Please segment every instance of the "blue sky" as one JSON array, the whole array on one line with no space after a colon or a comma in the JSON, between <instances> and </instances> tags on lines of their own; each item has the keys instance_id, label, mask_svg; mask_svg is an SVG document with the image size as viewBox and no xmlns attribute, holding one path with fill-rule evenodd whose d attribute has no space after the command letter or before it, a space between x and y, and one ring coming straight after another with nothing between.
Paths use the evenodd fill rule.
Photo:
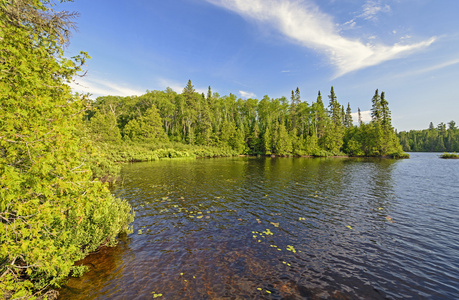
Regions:
<instances>
[{"instance_id":1,"label":"blue sky","mask_svg":"<svg viewBox=\"0 0 459 300\"><path fill-rule=\"evenodd\" d=\"M76 0L72 3L60 4L59 9L79 12L78 27L66 52L69 57L86 50L92 58L86 65L87 75L77 80L79 84L71 84L75 91L91 93L93 98L102 95L140 95L149 90L164 90L168 86L180 93L190 78L197 91L206 92L208 86L221 95L235 94L239 97L260 99L265 95L275 98L283 96L289 97L292 89L300 88L302 101L314 102L319 89L325 97L333 84L339 103L346 105L349 101L354 112L359 108L368 113L375 88L385 92L392 114L393 124L398 130L425 129L431 121L436 125L441 122L459 121L459 1L455 0L189 0L132 0L128 1L110 0Z\"/></svg>"}]
</instances>

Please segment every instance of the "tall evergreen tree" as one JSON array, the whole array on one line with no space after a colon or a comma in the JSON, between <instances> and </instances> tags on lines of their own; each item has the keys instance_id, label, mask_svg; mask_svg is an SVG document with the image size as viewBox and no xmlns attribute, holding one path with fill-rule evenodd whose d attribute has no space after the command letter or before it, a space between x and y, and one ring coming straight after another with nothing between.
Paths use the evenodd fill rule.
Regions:
<instances>
[{"instance_id":1,"label":"tall evergreen tree","mask_svg":"<svg viewBox=\"0 0 459 300\"><path fill-rule=\"evenodd\" d=\"M317 98L315 103L313 103L312 108L314 112L314 127L315 131L313 134L317 136L318 142L320 146L323 146L324 142L324 137L325 137L328 120L327 112L326 112L320 91L319 90Z\"/></svg>"},{"instance_id":2,"label":"tall evergreen tree","mask_svg":"<svg viewBox=\"0 0 459 300\"><path fill-rule=\"evenodd\" d=\"M300 98L300 91L298 87L297 87L294 93L293 89L292 92L290 109L290 117L291 123L290 130L293 130L297 125L297 115L298 107L300 103L301 99Z\"/></svg>"},{"instance_id":3,"label":"tall evergreen tree","mask_svg":"<svg viewBox=\"0 0 459 300\"><path fill-rule=\"evenodd\" d=\"M379 123L381 119L382 115L381 100L378 89L376 89L375 93L372 99L372 106L371 113L372 121L376 123Z\"/></svg>"},{"instance_id":4,"label":"tall evergreen tree","mask_svg":"<svg viewBox=\"0 0 459 300\"><path fill-rule=\"evenodd\" d=\"M346 110L344 124L347 129L353 127L353 122L351 113L352 113L350 105L350 104L348 101L348 105Z\"/></svg>"},{"instance_id":5,"label":"tall evergreen tree","mask_svg":"<svg viewBox=\"0 0 459 300\"><path fill-rule=\"evenodd\" d=\"M329 112L331 120L326 132L327 132L326 136L327 136L325 144L326 149L332 152L337 153L340 151L343 144L344 130L343 120L341 115L342 109L341 105L338 103L337 98L335 94L333 86L332 85L329 97Z\"/></svg>"},{"instance_id":6,"label":"tall evergreen tree","mask_svg":"<svg viewBox=\"0 0 459 300\"><path fill-rule=\"evenodd\" d=\"M381 92L380 100L381 114L381 123L384 128L391 129L391 115L390 111L388 107L388 102L385 98L385 92Z\"/></svg>"},{"instance_id":7,"label":"tall evergreen tree","mask_svg":"<svg viewBox=\"0 0 459 300\"><path fill-rule=\"evenodd\" d=\"M199 108L200 101L202 97L195 91L194 87L189 79L187 84L182 93L184 100L184 104L182 116L182 125L185 130L185 134L184 138L188 144L194 144L196 136L195 135L195 131L196 119L198 118Z\"/></svg>"},{"instance_id":8,"label":"tall evergreen tree","mask_svg":"<svg viewBox=\"0 0 459 300\"><path fill-rule=\"evenodd\" d=\"M340 115L340 111L341 107L338 102L334 90L333 86L332 86L330 91L329 100L329 113L332 120L334 124L338 124L341 120Z\"/></svg>"}]
</instances>

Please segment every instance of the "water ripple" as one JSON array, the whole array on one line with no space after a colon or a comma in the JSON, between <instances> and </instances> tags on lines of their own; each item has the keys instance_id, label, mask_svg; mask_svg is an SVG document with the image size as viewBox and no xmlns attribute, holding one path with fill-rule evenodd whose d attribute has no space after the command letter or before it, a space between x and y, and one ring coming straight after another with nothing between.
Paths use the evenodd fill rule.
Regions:
<instances>
[{"instance_id":1,"label":"water ripple","mask_svg":"<svg viewBox=\"0 0 459 300\"><path fill-rule=\"evenodd\" d=\"M143 299L159 293L168 299L369 299L452 299L459 294L459 257L459 232L457 191L458 167L452 168L442 160L432 159L432 154L414 154L411 160L403 161L368 159L268 159L246 158L134 164L123 169L124 184L115 188L114 193L130 202L136 211L133 234L121 241L120 246L89 257L83 262L92 265L92 270L81 279L71 279L62 292L61 299Z\"/></svg>"}]
</instances>

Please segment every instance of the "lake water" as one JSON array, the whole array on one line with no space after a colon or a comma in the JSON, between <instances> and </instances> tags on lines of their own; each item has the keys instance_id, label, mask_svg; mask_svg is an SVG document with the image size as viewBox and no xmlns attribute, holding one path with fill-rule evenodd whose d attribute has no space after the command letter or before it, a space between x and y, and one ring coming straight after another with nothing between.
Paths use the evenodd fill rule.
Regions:
<instances>
[{"instance_id":1,"label":"lake water","mask_svg":"<svg viewBox=\"0 0 459 300\"><path fill-rule=\"evenodd\" d=\"M409 160L326 158L225 158L128 164L122 171L123 182L113 189L113 193L128 200L135 210L134 233L121 240L119 245L89 256L84 262L92 269L81 278L72 278L61 291L61 299L203 299L457 299L459 295L459 160L442 160L434 153L412 153Z\"/></svg>"}]
</instances>

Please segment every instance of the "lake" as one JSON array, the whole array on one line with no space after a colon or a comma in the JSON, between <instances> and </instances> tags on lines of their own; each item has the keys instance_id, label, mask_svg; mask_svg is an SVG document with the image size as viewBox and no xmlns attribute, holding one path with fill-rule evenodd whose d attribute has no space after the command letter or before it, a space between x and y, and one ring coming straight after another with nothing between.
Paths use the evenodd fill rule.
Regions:
<instances>
[{"instance_id":1,"label":"lake","mask_svg":"<svg viewBox=\"0 0 459 300\"><path fill-rule=\"evenodd\" d=\"M187 160L171 160L126 165L122 171L122 182L112 189L114 194L129 201L135 210L134 232L120 240L118 247L105 249L83 260L92 269L81 278L71 278L60 291L62 299L388 299L453 299L459 297L459 160L442 160L434 153L411 153L411 160L399 160L351 158L261 158L251 157Z\"/></svg>"}]
</instances>

